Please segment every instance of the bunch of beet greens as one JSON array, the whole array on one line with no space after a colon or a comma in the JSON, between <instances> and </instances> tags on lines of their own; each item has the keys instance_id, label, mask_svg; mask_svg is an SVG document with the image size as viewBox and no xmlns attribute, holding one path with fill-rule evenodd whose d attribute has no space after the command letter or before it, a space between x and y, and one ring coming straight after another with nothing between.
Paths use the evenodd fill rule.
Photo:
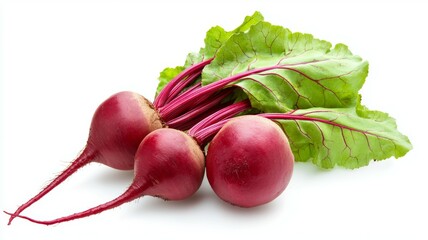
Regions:
<instances>
[{"instance_id":1,"label":"bunch of beet greens","mask_svg":"<svg viewBox=\"0 0 428 240\"><path fill-rule=\"evenodd\" d=\"M9 225L16 216L37 223L49 225L93 215L112 208L145 195L155 196L168 200L179 200L187 198L197 191L201 184L206 170L209 182L215 193L222 199L232 204L243 207L254 207L271 201L281 194L289 183L293 170L294 162L310 162L322 168L331 168L338 166L352 169L368 165L370 161L404 156L412 147L410 141L397 130L394 119L382 112L370 110L361 104L359 92L368 74L368 63L350 52L347 46L339 44L333 47L329 42L314 38L311 34L294 33L287 29L264 21L262 15L256 12L233 31L226 31L220 27L213 27L207 33L204 47L197 53L189 54L184 66L168 68L161 72L156 98L153 103L136 93L130 92L120 92L110 97L98 107L93 117L86 146L79 157L65 170L39 193L10 214ZM19 214L33 204L79 169L91 162L98 162L120 170L134 170L134 181L122 195L111 201L81 212L49 221L39 221Z\"/></svg>"}]
</instances>

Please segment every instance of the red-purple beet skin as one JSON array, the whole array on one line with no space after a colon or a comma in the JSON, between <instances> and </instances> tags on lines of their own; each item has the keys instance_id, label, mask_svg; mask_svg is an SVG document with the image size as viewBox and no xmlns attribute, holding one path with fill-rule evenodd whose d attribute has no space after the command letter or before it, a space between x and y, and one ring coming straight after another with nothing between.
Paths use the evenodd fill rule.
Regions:
<instances>
[{"instance_id":1,"label":"red-purple beet skin","mask_svg":"<svg viewBox=\"0 0 428 240\"><path fill-rule=\"evenodd\" d=\"M281 128L272 121L262 117L256 116L242 116L231 120L224 125L211 142L208 149L206 162L207 178L215 193L223 200L237 206L244 207L252 207L264 204L271 201L281 194L287 186L291 178L294 164L294 158L287 139Z\"/></svg>"}]
</instances>

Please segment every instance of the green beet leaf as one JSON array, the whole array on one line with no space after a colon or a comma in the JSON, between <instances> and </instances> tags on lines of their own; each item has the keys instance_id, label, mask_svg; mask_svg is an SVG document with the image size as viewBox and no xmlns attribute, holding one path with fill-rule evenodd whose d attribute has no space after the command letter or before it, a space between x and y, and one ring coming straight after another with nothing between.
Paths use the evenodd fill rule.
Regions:
<instances>
[{"instance_id":1,"label":"green beet leaf","mask_svg":"<svg viewBox=\"0 0 428 240\"><path fill-rule=\"evenodd\" d=\"M245 17L244 22L232 31L227 31L223 28L219 26L213 27L207 31L205 39L204 38L205 47L200 49L199 53L192 53L188 55L185 66L189 66L191 65L213 57L216 56L216 53L231 36L237 33L244 32L248 31L252 26L262 21L263 21L263 17L260 12L256 11L253 15Z\"/></svg>"},{"instance_id":2,"label":"green beet leaf","mask_svg":"<svg viewBox=\"0 0 428 240\"><path fill-rule=\"evenodd\" d=\"M245 17L243 23L233 30L229 31L224 30L222 27L218 26L213 27L207 31L205 39L204 38L205 47L201 48L199 52L195 53L191 53L187 55L186 61L184 66L178 66L174 68L168 67L166 68L160 73L158 87L157 85L156 96L164 88L166 84L186 68L194 64L213 57L215 56L219 48L235 33L248 31L252 25L256 24L262 21L263 17L260 12L256 11L253 15Z\"/></svg>"},{"instance_id":3,"label":"green beet leaf","mask_svg":"<svg viewBox=\"0 0 428 240\"><path fill-rule=\"evenodd\" d=\"M207 33L204 46L199 52L188 55L185 65L174 68L167 68L160 74L158 92L173 78L189 66L214 57L213 61L205 67L199 80L205 85L230 77L238 79L228 85L236 87L243 91L235 91L231 97L236 100L249 98L254 111L260 111L266 116L278 122L289 139L296 161L311 162L320 167L329 169L338 166L353 169L368 165L371 160L383 160L391 157L400 158L413 148L408 138L399 132L394 119L384 112L370 110L360 103L359 91L363 85L368 74L368 62L354 54L343 44L333 45L326 41L315 38L311 35L297 32L292 33L289 29L264 22L261 14L257 12L251 16L246 17L243 23L234 30L229 32L218 26L210 29Z\"/></svg>"},{"instance_id":4,"label":"green beet leaf","mask_svg":"<svg viewBox=\"0 0 428 240\"><path fill-rule=\"evenodd\" d=\"M236 74L259 68L274 67L271 70L248 76L238 81L234 85L242 88L251 100L252 106L264 112L283 112L293 109L301 109L315 107L323 107L334 108L355 106L358 98L358 92L362 86L368 73L368 63L350 52L347 46L340 44L332 47L330 43L316 38L309 34L293 33L285 28L262 21L250 27L250 31L233 34L218 50L215 59L204 69L202 77L203 85L205 85Z\"/></svg>"},{"instance_id":5,"label":"green beet leaf","mask_svg":"<svg viewBox=\"0 0 428 240\"><path fill-rule=\"evenodd\" d=\"M371 160L381 160L393 157L398 158L404 156L408 151L412 149L412 145L407 137L399 132L394 119L387 114L379 111L372 111L360 105L355 108L338 108L334 109L322 108L299 109L286 114L281 114L281 120L277 120L280 124L284 132L288 137L296 161L305 162L309 161L322 168L334 168L336 165L352 169L368 165Z\"/></svg>"}]
</instances>

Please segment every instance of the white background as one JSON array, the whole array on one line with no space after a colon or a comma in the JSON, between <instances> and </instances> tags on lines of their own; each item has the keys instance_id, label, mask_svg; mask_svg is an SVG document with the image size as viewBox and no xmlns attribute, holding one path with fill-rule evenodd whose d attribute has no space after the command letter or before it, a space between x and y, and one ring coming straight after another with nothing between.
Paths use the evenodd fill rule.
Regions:
<instances>
[{"instance_id":1,"label":"white background","mask_svg":"<svg viewBox=\"0 0 428 240\"><path fill-rule=\"evenodd\" d=\"M423 1L269 1L246 0L202 1L26 1L3 1L1 35L1 183L0 210L12 211L36 193L71 161L84 146L92 114L99 103L112 94L122 90L133 90L153 100L158 74L164 67L182 65L188 52L195 51L202 47L205 33L211 26L219 25L232 30L247 16L259 9L269 22L287 27L294 31L306 32L334 43L346 43L354 53L368 60L370 64L370 74L362 90L364 104L371 108L386 111L398 120L399 130L409 136L415 148L403 158L372 163L367 167L356 170L335 169L331 171L320 170L310 164L297 163L291 183L284 194L271 203L255 209L242 209L225 204L214 195L206 181L196 195L186 201L176 202L165 202L156 198L146 197L92 217L47 227L18 219L10 226L6 226L8 216L0 213L0 239L107 239L220 239L391 239L428 239L426 227L428 220L428 161L425 154L427 130L426 123L427 63L426 7ZM113 198L123 191L132 180L132 172L119 172L98 164L91 164L23 213L39 219L49 219L82 210Z\"/></svg>"}]
</instances>

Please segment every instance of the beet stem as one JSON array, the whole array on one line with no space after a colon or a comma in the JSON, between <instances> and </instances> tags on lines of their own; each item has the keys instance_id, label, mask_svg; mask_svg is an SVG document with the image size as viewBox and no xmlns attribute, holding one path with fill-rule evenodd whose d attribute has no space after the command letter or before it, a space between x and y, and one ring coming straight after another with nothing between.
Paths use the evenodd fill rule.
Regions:
<instances>
[{"instance_id":1,"label":"beet stem","mask_svg":"<svg viewBox=\"0 0 428 240\"><path fill-rule=\"evenodd\" d=\"M201 76L202 69L200 72L196 72L191 75L190 75L184 80L178 83L171 91L166 102L164 103L166 104L168 103L176 97L188 86L193 82L195 82L196 79ZM196 85L198 85L197 83Z\"/></svg>"},{"instance_id":2,"label":"beet stem","mask_svg":"<svg viewBox=\"0 0 428 240\"><path fill-rule=\"evenodd\" d=\"M192 105L194 101L198 100L201 101L208 98L213 94L228 85L236 81L241 80L253 74L257 74L272 70L279 69L284 69L284 67L279 65L272 66L252 69L235 75L233 75L217 81L201 87L193 91L184 93L172 100L167 104L158 109L159 113L165 121L171 120L183 112L182 111Z\"/></svg>"},{"instance_id":3,"label":"beet stem","mask_svg":"<svg viewBox=\"0 0 428 240\"><path fill-rule=\"evenodd\" d=\"M77 158L59 175L54 179L46 186L36 195L25 203L20 206L11 216L8 221L8 225L10 225L14 218L18 215L24 210L39 200L45 195L60 184L79 169L89 163L95 158L97 157L98 153L91 148L87 146Z\"/></svg>"},{"instance_id":4,"label":"beet stem","mask_svg":"<svg viewBox=\"0 0 428 240\"><path fill-rule=\"evenodd\" d=\"M213 108L222 102L230 93L230 89L226 89L207 99L200 103L192 109L180 116L167 122L166 124L170 127L178 129L185 123L208 111L209 109ZM180 129L183 130L187 130L185 129Z\"/></svg>"},{"instance_id":5,"label":"beet stem","mask_svg":"<svg viewBox=\"0 0 428 240\"><path fill-rule=\"evenodd\" d=\"M211 58L198 63L197 63L187 68L170 81L163 89L159 94L154 101L154 107L159 108L166 104L166 102L170 100L169 99L171 92L178 83L190 75L191 75L196 72L201 72L203 68L213 60L213 58Z\"/></svg>"},{"instance_id":6,"label":"beet stem","mask_svg":"<svg viewBox=\"0 0 428 240\"><path fill-rule=\"evenodd\" d=\"M222 103L215 105L215 106L208 109L206 111L199 115L193 118L177 127L177 129L179 129L183 131L187 131L188 130L198 123L203 120L207 117L220 110L229 105L230 105L230 102L226 102L228 103Z\"/></svg>"},{"instance_id":7,"label":"beet stem","mask_svg":"<svg viewBox=\"0 0 428 240\"><path fill-rule=\"evenodd\" d=\"M251 109L251 105L249 99L238 102L225 107L212 114L199 122L190 129L189 128L188 134L196 140L200 146L205 146L209 141L221 128L229 119L244 111Z\"/></svg>"}]
</instances>

